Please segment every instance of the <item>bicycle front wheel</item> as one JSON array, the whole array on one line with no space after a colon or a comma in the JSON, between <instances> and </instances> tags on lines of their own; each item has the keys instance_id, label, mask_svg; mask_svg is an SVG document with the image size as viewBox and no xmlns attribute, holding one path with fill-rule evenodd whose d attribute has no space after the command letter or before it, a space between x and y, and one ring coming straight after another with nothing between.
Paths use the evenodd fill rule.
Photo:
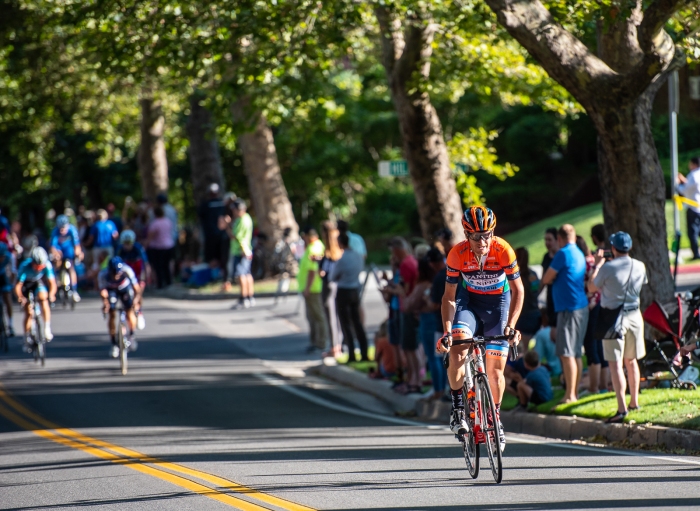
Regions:
<instances>
[{"instance_id":1,"label":"bicycle front wheel","mask_svg":"<svg viewBox=\"0 0 700 511\"><path fill-rule=\"evenodd\" d=\"M469 417L468 394L468 390L465 383L463 389L466 417L467 423L469 427L467 434L463 435L462 440L463 438L462 444L465 461L470 475L475 480L479 474L479 467L480 449L476 442L474 431L474 420Z\"/></svg>"},{"instance_id":2,"label":"bicycle front wheel","mask_svg":"<svg viewBox=\"0 0 700 511\"><path fill-rule=\"evenodd\" d=\"M496 409L489 383L485 374L478 374L476 380L480 390L480 403L477 404L477 409L480 414L481 421L486 441L487 452L493 476L496 483L501 483L502 479L502 458L500 437Z\"/></svg>"},{"instance_id":3,"label":"bicycle front wheel","mask_svg":"<svg viewBox=\"0 0 700 511\"><path fill-rule=\"evenodd\" d=\"M128 351L125 344L124 334L123 329L123 325L120 324L118 330L118 341L120 354L120 358L121 374L126 376L128 367L127 360L127 353Z\"/></svg>"}]
</instances>

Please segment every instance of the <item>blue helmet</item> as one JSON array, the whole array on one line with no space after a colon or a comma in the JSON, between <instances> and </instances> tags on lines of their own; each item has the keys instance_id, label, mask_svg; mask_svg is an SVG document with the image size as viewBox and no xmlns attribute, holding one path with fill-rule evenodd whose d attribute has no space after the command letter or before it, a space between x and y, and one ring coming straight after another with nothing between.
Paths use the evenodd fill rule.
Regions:
<instances>
[{"instance_id":1,"label":"blue helmet","mask_svg":"<svg viewBox=\"0 0 700 511\"><path fill-rule=\"evenodd\" d=\"M56 225L59 229L64 227L68 225L69 224L69 220L67 216L65 215L59 215L56 219Z\"/></svg>"},{"instance_id":2,"label":"blue helmet","mask_svg":"<svg viewBox=\"0 0 700 511\"><path fill-rule=\"evenodd\" d=\"M123 271L124 271L125 264L121 257L116 256L112 257L108 264L108 272L111 276L115 276Z\"/></svg>"}]
</instances>

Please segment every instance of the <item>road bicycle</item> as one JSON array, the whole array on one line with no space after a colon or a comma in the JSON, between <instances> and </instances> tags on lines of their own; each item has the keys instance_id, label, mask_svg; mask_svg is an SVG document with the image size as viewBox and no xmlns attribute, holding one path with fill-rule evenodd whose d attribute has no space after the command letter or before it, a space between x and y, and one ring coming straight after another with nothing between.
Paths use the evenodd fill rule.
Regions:
<instances>
[{"instance_id":1,"label":"road bicycle","mask_svg":"<svg viewBox=\"0 0 700 511\"><path fill-rule=\"evenodd\" d=\"M121 372L122 375L126 375L128 368L128 359L129 343L126 338L127 326L126 312L123 308L122 302L115 296L110 296L109 300L111 309L115 312L113 320L115 322L114 327L114 331L116 332L117 344L119 348L119 356ZM103 313L104 317L108 317L108 313Z\"/></svg>"},{"instance_id":2,"label":"road bicycle","mask_svg":"<svg viewBox=\"0 0 700 511\"><path fill-rule=\"evenodd\" d=\"M479 336L469 339L452 341L452 347L469 343L470 347L465 363L465 375L463 389L464 402L468 409L469 389L474 389L474 418L470 417L469 410L466 417L469 429L466 435L456 435L462 445L464 457L470 474L473 479L477 479L479 472L480 446L485 444L493 477L496 483L502 483L502 452L499 426L494 399L485 369L485 347L488 342L495 341L511 340L513 335L487 336ZM517 358L517 346L511 345L510 350L511 361ZM449 352L444 357L443 362L446 369L449 365Z\"/></svg>"},{"instance_id":3,"label":"road bicycle","mask_svg":"<svg viewBox=\"0 0 700 511\"><path fill-rule=\"evenodd\" d=\"M32 311L32 315L30 331L30 336L32 343L30 347L34 358L35 362L40 362L42 367L45 366L46 351L45 348L46 341L45 337L44 322L39 301L35 297L34 291L28 291L28 296L29 310Z\"/></svg>"},{"instance_id":4,"label":"road bicycle","mask_svg":"<svg viewBox=\"0 0 700 511\"><path fill-rule=\"evenodd\" d=\"M75 303L70 271L72 262L66 258L62 258L57 277L58 288L57 293L57 298L60 298L63 306L65 308L70 304L71 309L75 309Z\"/></svg>"}]
</instances>

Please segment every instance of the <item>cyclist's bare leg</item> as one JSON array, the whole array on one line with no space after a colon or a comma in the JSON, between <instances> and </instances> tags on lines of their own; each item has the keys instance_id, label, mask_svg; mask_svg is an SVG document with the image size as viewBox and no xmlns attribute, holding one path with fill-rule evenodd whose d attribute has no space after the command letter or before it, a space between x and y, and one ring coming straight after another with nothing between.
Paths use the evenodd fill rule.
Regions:
<instances>
[{"instance_id":1,"label":"cyclist's bare leg","mask_svg":"<svg viewBox=\"0 0 700 511\"><path fill-rule=\"evenodd\" d=\"M136 332L137 320L134 306L126 311L127 321L127 323L129 327L130 333Z\"/></svg>"},{"instance_id":2,"label":"cyclist's bare leg","mask_svg":"<svg viewBox=\"0 0 700 511\"><path fill-rule=\"evenodd\" d=\"M31 330L31 326L33 315L33 311L28 301L24 306L25 317L24 320L24 330L26 336Z\"/></svg>"},{"instance_id":3,"label":"cyclist's bare leg","mask_svg":"<svg viewBox=\"0 0 700 511\"><path fill-rule=\"evenodd\" d=\"M48 292L41 292L37 294L37 300L39 301L42 313L43 318L46 323L50 323L51 317L50 304L48 298Z\"/></svg>"},{"instance_id":4,"label":"cyclist's bare leg","mask_svg":"<svg viewBox=\"0 0 700 511\"><path fill-rule=\"evenodd\" d=\"M505 389L505 381L504 372L506 365L507 357L486 356L485 361L486 372L488 377L495 404L498 405L501 403Z\"/></svg>"},{"instance_id":5,"label":"cyclist's bare leg","mask_svg":"<svg viewBox=\"0 0 700 511\"><path fill-rule=\"evenodd\" d=\"M447 370L448 381L451 389L456 390L462 388L464 382L465 372L464 362L468 353L468 346L464 345L459 346L454 346L450 349L449 356L449 366Z\"/></svg>"},{"instance_id":6,"label":"cyclist's bare leg","mask_svg":"<svg viewBox=\"0 0 700 511\"><path fill-rule=\"evenodd\" d=\"M113 308L109 310L109 315L108 328L111 339L112 338L116 336L116 329L115 320L114 322L116 312Z\"/></svg>"},{"instance_id":7,"label":"cyclist's bare leg","mask_svg":"<svg viewBox=\"0 0 700 511\"><path fill-rule=\"evenodd\" d=\"M75 269L75 265L71 265L71 267L69 270L70 277L71 279L71 284L74 288L77 284L77 274Z\"/></svg>"},{"instance_id":8,"label":"cyclist's bare leg","mask_svg":"<svg viewBox=\"0 0 700 511\"><path fill-rule=\"evenodd\" d=\"M8 293L3 293L3 299L5 306L5 311L9 320L11 325L12 315L13 304L12 301L12 296L10 292L6 292Z\"/></svg>"}]
</instances>

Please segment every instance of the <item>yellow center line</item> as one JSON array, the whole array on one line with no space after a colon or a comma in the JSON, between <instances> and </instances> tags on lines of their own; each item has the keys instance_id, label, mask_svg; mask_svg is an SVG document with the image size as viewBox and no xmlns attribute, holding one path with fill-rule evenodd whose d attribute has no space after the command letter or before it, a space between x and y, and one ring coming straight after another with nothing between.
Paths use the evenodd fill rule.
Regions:
<instances>
[{"instance_id":1,"label":"yellow center line","mask_svg":"<svg viewBox=\"0 0 700 511\"><path fill-rule=\"evenodd\" d=\"M174 472L195 477L216 485L221 488L242 494L259 501L290 511L316 511L311 508L260 492L224 478L177 464L160 460L139 452L87 436L74 430L61 427L47 420L28 409L9 395L0 388L0 399L13 409L53 432L39 429L35 425L0 405L0 413L19 426L40 436L73 448L79 449L91 454L168 481L200 494L223 502L220 497L232 498L232 502L224 502L245 511L267 510L268 508L255 505L168 472L143 465L147 463ZM117 456L102 449L107 449L122 456ZM99 449L85 444L91 444ZM74 442L70 437L79 441Z\"/></svg>"}]
</instances>

